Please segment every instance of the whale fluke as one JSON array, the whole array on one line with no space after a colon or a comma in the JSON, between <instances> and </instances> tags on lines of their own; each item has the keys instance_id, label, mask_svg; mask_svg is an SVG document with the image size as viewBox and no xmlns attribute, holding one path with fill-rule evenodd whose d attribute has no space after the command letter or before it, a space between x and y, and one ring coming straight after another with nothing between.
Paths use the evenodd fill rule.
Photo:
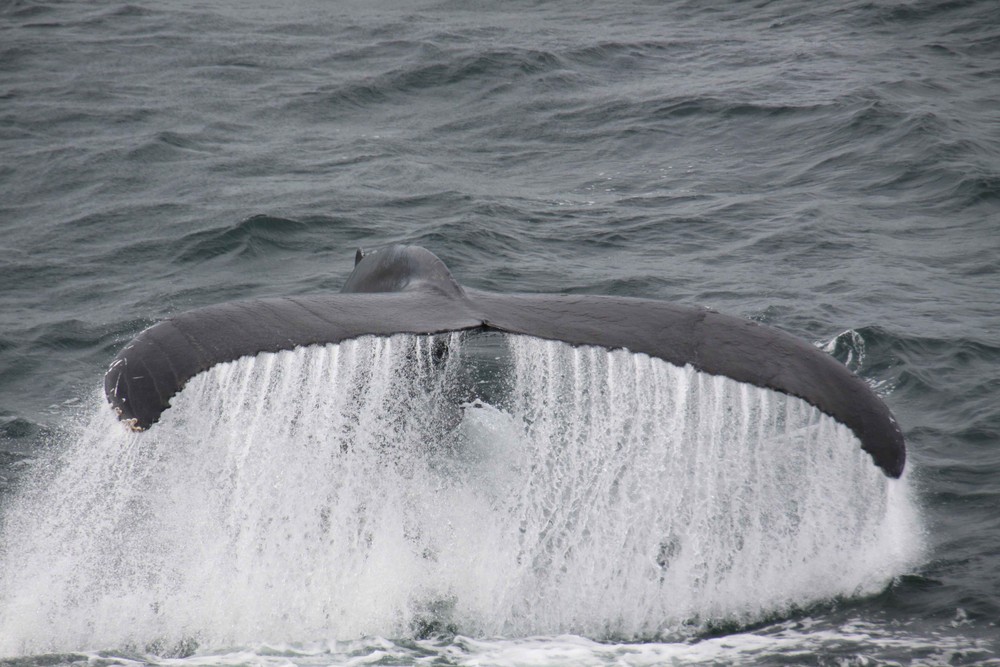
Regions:
<instances>
[{"instance_id":1,"label":"whale fluke","mask_svg":"<svg viewBox=\"0 0 1000 667\"><path fill-rule=\"evenodd\" d=\"M302 346L335 343L365 335L426 334L482 329L642 353L679 366L690 365L700 371L799 397L850 428L876 463L889 477L900 477L906 460L903 433L885 404L864 381L831 356L795 336L761 324L709 310L648 299L587 295L499 294L461 287L441 260L426 249L407 245L356 253L356 265L340 293L312 296L254 299L204 307L169 318L143 331L116 356L105 377L105 393L120 419L136 430L150 429L189 379L217 364L264 352L276 352Z\"/></svg>"}]
</instances>

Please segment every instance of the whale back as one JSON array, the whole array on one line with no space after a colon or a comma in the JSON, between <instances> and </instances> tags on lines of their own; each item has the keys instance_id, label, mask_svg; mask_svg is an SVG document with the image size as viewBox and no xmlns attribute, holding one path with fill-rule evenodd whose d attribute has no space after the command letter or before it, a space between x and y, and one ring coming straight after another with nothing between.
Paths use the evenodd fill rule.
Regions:
<instances>
[{"instance_id":1,"label":"whale back","mask_svg":"<svg viewBox=\"0 0 1000 667\"><path fill-rule=\"evenodd\" d=\"M435 255L422 247L397 245L366 253L358 249L355 267L342 288L341 293L362 293L401 292L415 290L433 290L456 298L464 296L464 291L445 264Z\"/></svg>"}]
</instances>

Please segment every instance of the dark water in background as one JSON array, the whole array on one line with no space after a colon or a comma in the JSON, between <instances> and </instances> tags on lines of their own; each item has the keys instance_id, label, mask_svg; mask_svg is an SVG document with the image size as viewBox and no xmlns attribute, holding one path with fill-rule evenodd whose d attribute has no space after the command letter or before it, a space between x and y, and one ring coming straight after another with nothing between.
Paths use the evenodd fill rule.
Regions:
<instances>
[{"instance_id":1,"label":"dark water in background","mask_svg":"<svg viewBox=\"0 0 1000 667\"><path fill-rule=\"evenodd\" d=\"M40 454L66 445L65 429L91 411L104 368L123 343L146 326L177 311L239 297L337 290L352 267L354 249L398 242L421 244L438 254L466 286L504 291L561 291L653 297L706 306L763 321L826 345L879 388L908 435L910 473L927 526L928 552L922 563L880 595L805 610L757 632L772 639L800 629L817 642L793 658L777 650L742 657L755 662L996 661L1000 624L1000 276L1000 11L995 2L704 3L302 3L292 4L9 2L0 6L0 474L9 487ZM676 655L657 643L630 649L578 639L494 640L366 642L294 658L303 662L345 661L383 649L390 665L429 656L446 663L547 660L578 662L728 660L727 654ZM898 636L921 639L852 644L846 637ZM57 646L57 650L117 649L113 647Z\"/></svg>"}]
</instances>

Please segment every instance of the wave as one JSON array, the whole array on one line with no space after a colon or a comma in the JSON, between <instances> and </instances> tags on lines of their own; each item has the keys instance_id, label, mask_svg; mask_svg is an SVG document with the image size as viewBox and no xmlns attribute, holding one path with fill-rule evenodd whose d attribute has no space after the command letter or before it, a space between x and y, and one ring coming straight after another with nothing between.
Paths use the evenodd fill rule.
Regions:
<instances>
[{"instance_id":1,"label":"wave","mask_svg":"<svg viewBox=\"0 0 1000 667\"><path fill-rule=\"evenodd\" d=\"M302 245L301 234L312 227L309 223L290 219L258 214L221 229L210 229L190 233L174 244L176 248L175 262L186 264L207 260L221 255L250 256L261 254L276 250L298 248Z\"/></svg>"}]
</instances>

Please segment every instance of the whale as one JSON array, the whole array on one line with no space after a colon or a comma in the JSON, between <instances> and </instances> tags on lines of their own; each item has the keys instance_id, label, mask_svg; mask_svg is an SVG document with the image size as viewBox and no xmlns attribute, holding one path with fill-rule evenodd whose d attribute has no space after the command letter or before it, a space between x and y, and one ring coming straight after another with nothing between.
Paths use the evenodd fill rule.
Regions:
<instances>
[{"instance_id":1,"label":"whale","mask_svg":"<svg viewBox=\"0 0 1000 667\"><path fill-rule=\"evenodd\" d=\"M396 245L355 254L355 266L339 293L250 299L211 305L177 314L142 331L116 355L104 377L105 395L120 420L136 432L150 429L191 378L219 364L249 356L307 346L331 344L367 335L424 334L485 330L645 354L668 363L798 397L851 429L873 461L889 478L898 478L903 472L907 450L901 428L885 403L866 382L833 357L808 342L774 327L707 309L645 298L573 294L497 293L462 287L442 260L423 247Z\"/></svg>"}]
</instances>

